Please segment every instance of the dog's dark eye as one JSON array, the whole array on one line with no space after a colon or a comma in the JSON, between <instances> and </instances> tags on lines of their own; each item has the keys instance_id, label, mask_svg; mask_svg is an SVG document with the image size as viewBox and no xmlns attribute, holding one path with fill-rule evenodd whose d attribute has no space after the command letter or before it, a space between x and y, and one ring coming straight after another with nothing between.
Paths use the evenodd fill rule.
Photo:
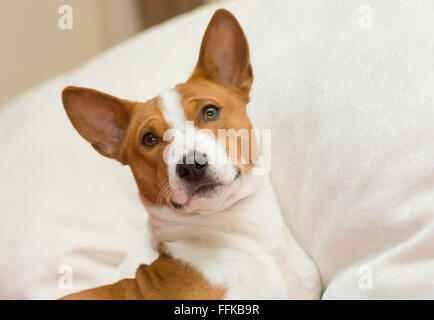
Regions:
<instances>
[{"instance_id":1,"label":"dog's dark eye","mask_svg":"<svg viewBox=\"0 0 434 320\"><path fill-rule=\"evenodd\" d=\"M148 148L151 148L158 144L158 137L156 136L151 132L148 132L144 134L142 138L142 145Z\"/></svg>"},{"instance_id":2,"label":"dog's dark eye","mask_svg":"<svg viewBox=\"0 0 434 320\"><path fill-rule=\"evenodd\" d=\"M204 106L202 110L202 117L204 121L213 121L218 119L220 111L218 107L214 105L210 104L205 106Z\"/></svg>"}]
</instances>

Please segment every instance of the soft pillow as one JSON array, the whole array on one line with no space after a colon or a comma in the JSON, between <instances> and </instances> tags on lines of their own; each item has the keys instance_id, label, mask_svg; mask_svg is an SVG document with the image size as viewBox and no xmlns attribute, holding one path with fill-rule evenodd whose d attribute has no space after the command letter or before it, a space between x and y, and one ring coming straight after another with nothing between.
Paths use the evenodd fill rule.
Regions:
<instances>
[{"instance_id":1,"label":"soft pillow","mask_svg":"<svg viewBox=\"0 0 434 320\"><path fill-rule=\"evenodd\" d=\"M325 288L324 298L434 298L434 38L433 1L405 1L387 0L370 2L369 6L359 1L338 0L318 1L292 0L272 0L262 4L248 32L256 78L250 110L257 126L272 129L272 180L287 221L300 243L310 254L318 265Z\"/></svg>"}]
</instances>

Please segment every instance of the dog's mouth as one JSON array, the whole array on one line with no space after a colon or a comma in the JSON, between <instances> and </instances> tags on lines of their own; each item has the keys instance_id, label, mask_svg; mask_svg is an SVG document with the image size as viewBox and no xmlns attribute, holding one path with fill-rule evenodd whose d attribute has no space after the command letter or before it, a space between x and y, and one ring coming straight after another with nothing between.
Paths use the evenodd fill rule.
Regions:
<instances>
[{"instance_id":1,"label":"dog's mouth","mask_svg":"<svg viewBox=\"0 0 434 320\"><path fill-rule=\"evenodd\" d=\"M176 202L172 199L171 201L170 199L170 204L171 204L173 208L180 210L183 208L183 205Z\"/></svg>"},{"instance_id":2,"label":"dog's mouth","mask_svg":"<svg viewBox=\"0 0 434 320\"><path fill-rule=\"evenodd\" d=\"M190 197L196 196L203 197L207 196L208 195L212 192L219 186L222 185L219 183L203 183L203 184L196 186L190 193ZM172 199L171 198L170 203L174 209L181 210L185 207L181 204Z\"/></svg>"},{"instance_id":3,"label":"dog's mouth","mask_svg":"<svg viewBox=\"0 0 434 320\"><path fill-rule=\"evenodd\" d=\"M208 182L207 183L203 183L193 187L189 193L190 194L190 198L194 196L198 196L200 197L209 195L212 192L219 186L221 185L220 183ZM184 205L179 203L172 199L170 201L171 206L175 209L179 210L183 210Z\"/></svg>"},{"instance_id":4,"label":"dog's mouth","mask_svg":"<svg viewBox=\"0 0 434 320\"><path fill-rule=\"evenodd\" d=\"M207 181L209 182L204 182L194 186L190 187L190 191L189 192L190 198L196 196L201 197L205 197L209 195L213 192L214 192L216 188L223 185L222 183L216 182L211 182ZM179 203L172 199L171 198L170 203L171 207L178 210L182 210L184 208L185 204L183 204ZM236 173L232 181L233 182L240 179L241 177L241 170L237 168Z\"/></svg>"},{"instance_id":5,"label":"dog's mouth","mask_svg":"<svg viewBox=\"0 0 434 320\"><path fill-rule=\"evenodd\" d=\"M193 198L194 197L204 197L208 196L218 187L222 185L221 183L210 182L206 182L198 185L190 189L189 194L189 199ZM170 204L173 208L178 210L182 210L185 206L190 200L186 202L186 204L182 204L175 201L175 200L171 199Z\"/></svg>"},{"instance_id":6,"label":"dog's mouth","mask_svg":"<svg viewBox=\"0 0 434 320\"><path fill-rule=\"evenodd\" d=\"M213 183L209 182L211 183L204 183L199 185L195 187L194 188L191 193L192 196L204 196L214 191L220 184L218 183Z\"/></svg>"}]
</instances>

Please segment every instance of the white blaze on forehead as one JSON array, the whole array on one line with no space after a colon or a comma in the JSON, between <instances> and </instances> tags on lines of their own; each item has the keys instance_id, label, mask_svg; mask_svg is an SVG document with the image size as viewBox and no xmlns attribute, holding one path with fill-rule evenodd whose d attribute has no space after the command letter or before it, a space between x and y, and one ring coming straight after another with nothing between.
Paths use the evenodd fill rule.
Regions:
<instances>
[{"instance_id":1,"label":"white blaze on forehead","mask_svg":"<svg viewBox=\"0 0 434 320\"><path fill-rule=\"evenodd\" d=\"M181 98L175 88L171 90L166 92L160 95L161 100L159 106L160 110L162 113L164 118L168 124L175 129L184 130L186 121L183 108L181 102Z\"/></svg>"}]
</instances>

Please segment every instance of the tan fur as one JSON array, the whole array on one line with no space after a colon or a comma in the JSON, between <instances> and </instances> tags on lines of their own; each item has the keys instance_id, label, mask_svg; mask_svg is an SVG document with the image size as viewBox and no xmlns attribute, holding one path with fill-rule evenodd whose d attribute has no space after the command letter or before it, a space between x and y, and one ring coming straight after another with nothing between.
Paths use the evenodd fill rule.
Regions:
<instances>
[{"instance_id":1,"label":"tan fur","mask_svg":"<svg viewBox=\"0 0 434 320\"><path fill-rule=\"evenodd\" d=\"M249 159L247 166L247 170L253 167L253 161L256 160L257 154L256 144L251 142L256 140L251 137L253 133L251 123L247 115L246 106L249 101L249 96L244 92L230 86L219 84L202 77L193 77L183 84L179 84L176 88L182 98L182 103L187 120L194 121L195 127L201 129L208 129L212 131L217 138L218 134L218 129L235 130L245 129L248 133L248 138L243 142L248 142L249 146L245 149L251 152L243 156ZM219 120L205 123L198 118L199 111L207 104L212 104L217 105L221 110ZM238 144L237 151L237 160L240 161L242 154L241 137L236 140ZM228 155L229 153L229 137L226 138L226 149Z\"/></svg>"},{"instance_id":2,"label":"tan fur","mask_svg":"<svg viewBox=\"0 0 434 320\"><path fill-rule=\"evenodd\" d=\"M185 263L181 261L162 255L150 265L141 265L137 270L135 279L124 279L114 284L108 285L86 290L63 297L62 300L137 300L141 299L152 300L173 300L182 299L195 300L200 299L211 300L221 299L224 295L226 290L221 287L214 286L207 282L199 272Z\"/></svg>"}]
</instances>

